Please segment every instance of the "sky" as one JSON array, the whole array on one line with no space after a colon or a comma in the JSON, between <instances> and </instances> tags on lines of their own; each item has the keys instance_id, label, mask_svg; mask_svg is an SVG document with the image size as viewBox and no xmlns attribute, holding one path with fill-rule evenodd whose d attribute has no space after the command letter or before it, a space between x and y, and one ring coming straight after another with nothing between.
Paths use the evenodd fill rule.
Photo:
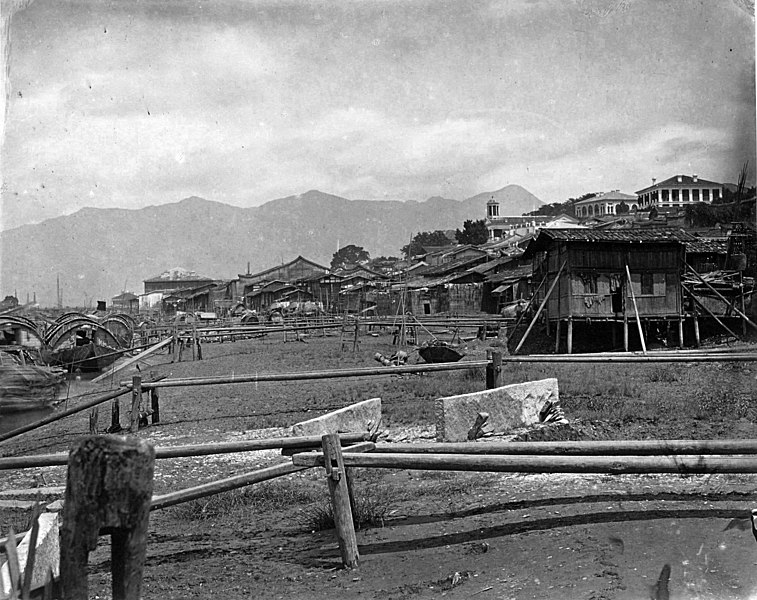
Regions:
<instances>
[{"instance_id":1,"label":"sky","mask_svg":"<svg viewBox=\"0 0 757 600\"><path fill-rule=\"evenodd\" d=\"M353 199L421 201L433 195L461 199L516 183L546 202L562 201L585 193L619 189L627 194L679 173L721 182L735 182L744 161L750 161L749 180L755 181L755 12L751 0L428 0L289 1L285 0L38 0L26 3L10 21L9 81L3 136L0 225L5 229L90 207L139 208L195 196L244 207L315 189Z\"/></svg>"}]
</instances>

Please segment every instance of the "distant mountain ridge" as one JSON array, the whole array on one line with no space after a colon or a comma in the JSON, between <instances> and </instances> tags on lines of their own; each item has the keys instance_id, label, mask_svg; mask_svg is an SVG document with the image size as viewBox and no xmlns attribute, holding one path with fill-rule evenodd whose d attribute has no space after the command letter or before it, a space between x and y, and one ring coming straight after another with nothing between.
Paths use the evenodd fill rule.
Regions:
<instances>
[{"instance_id":1,"label":"distant mountain ridge","mask_svg":"<svg viewBox=\"0 0 757 600\"><path fill-rule=\"evenodd\" d=\"M96 300L107 300L125 290L142 293L144 280L158 275L169 268L180 266L213 278L229 279L246 270L249 261L252 272L263 270L302 255L326 266L339 246L354 244L364 247L372 256L399 255L401 249L417 232L461 228L466 219L480 219L486 216L486 203L493 195L500 201L500 215L525 213L544 203L522 187L511 185L494 192L483 193L462 201L434 197L422 202L352 200L314 190L301 194L273 200L258 207L242 208L191 196L178 202L136 209L107 209L85 208L70 215L49 219L38 224L22 226L0 233L0 296L17 293L21 301L35 293L41 305L54 305L56 297L56 277L60 275L63 303L70 306L88 306Z\"/></svg>"}]
</instances>

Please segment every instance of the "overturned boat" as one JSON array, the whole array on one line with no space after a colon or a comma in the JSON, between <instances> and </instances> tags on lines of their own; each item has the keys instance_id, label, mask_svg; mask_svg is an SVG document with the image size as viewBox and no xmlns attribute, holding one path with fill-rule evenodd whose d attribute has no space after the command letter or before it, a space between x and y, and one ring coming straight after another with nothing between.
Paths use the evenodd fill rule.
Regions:
<instances>
[{"instance_id":1,"label":"overturned boat","mask_svg":"<svg viewBox=\"0 0 757 600\"><path fill-rule=\"evenodd\" d=\"M457 362L463 358L464 353L454 346L438 340L429 342L418 348L418 354L426 363L438 363Z\"/></svg>"}]
</instances>

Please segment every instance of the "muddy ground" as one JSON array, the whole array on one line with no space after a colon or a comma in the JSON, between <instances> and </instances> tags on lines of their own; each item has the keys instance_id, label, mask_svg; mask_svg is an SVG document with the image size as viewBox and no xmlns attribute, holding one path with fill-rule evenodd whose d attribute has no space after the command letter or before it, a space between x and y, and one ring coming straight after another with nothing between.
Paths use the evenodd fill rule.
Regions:
<instances>
[{"instance_id":1,"label":"muddy ground","mask_svg":"<svg viewBox=\"0 0 757 600\"><path fill-rule=\"evenodd\" d=\"M342 570L334 530L328 527L328 493L322 470L313 469L270 482L152 513L143 595L144 599L217 598L431 598L689 598L736 599L757 598L757 547L746 516L756 504L754 476L726 475L697 476L511 475L357 469L354 489L365 523L357 533L361 561L358 570ZM756 437L753 366L745 364L684 365L522 365L506 367L504 383L556 376L565 413L586 439L715 439ZM280 435L297 422L372 396L383 398L383 440L428 441L434 438L433 401L435 397L485 388L483 370L444 374L165 389L161 397L161 424L142 429L138 435L160 446ZM244 374L374 366L373 353L392 354L391 335L378 331L376 336L363 336L358 351L342 350L339 336L308 336L300 342L285 342L281 333L264 338L203 346L204 361L171 363L169 355L159 355L140 368L169 376ZM274 451L157 461L154 492L164 493L287 460ZM88 415L83 413L0 444L1 456L64 451L88 431ZM2 489L65 484L63 467L0 472ZM109 598L109 547L105 536L91 558L91 598ZM23 526L24 514L0 512L0 527ZM466 360L484 359L487 345L471 341ZM72 383L71 395L92 390L86 381ZM100 429L109 426L109 407L100 412ZM657 581L667 563L671 576ZM130 379L132 373L124 371L117 379Z\"/></svg>"}]
</instances>

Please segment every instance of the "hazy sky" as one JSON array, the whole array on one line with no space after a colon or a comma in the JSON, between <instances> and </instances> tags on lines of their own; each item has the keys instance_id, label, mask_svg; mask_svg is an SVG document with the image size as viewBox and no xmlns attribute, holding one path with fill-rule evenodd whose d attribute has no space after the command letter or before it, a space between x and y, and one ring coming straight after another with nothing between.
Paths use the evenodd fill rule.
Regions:
<instances>
[{"instance_id":1,"label":"hazy sky","mask_svg":"<svg viewBox=\"0 0 757 600\"><path fill-rule=\"evenodd\" d=\"M754 8L747 0L554 0L427 1L359 0L311 2L271 0L210 0L84 1L37 0L14 15L11 26L10 93L2 155L3 228L77 210L82 207L138 207L176 201L191 195L242 206L253 206L275 198L316 189L355 199L422 200L434 194L459 199L518 183L548 203L589 192L617 189L630 194L657 179L683 172L718 181L735 181L744 160L755 164Z\"/></svg>"}]
</instances>

